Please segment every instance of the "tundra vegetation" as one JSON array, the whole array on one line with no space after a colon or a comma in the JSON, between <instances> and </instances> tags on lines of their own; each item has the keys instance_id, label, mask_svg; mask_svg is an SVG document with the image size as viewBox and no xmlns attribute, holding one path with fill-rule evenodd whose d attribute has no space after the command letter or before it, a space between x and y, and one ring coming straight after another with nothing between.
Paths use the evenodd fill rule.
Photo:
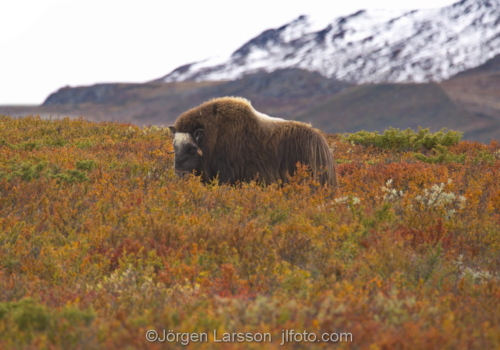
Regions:
<instances>
[{"instance_id":1,"label":"tundra vegetation","mask_svg":"<svg viewBox=\"0 0 500 350\"><path fill-rule=\"evenodd\" d=\"M141 128L129 124L89 122L81 119L44 120L37 117L19 118L0 117L0 349L144 349L185 348L181 343L149 343L144 335L150 330L209 334L209 342L191 343L192 348L213 349L212 332L271 333L273 343L237 342L218 344L222 349L280 349L282 330L317 333L352 333L353 341L334 344L338 349L491 349L500 347L500 148L498 141L485 144L461 140L458 132L403 131L392 129L383 134L328 135L328 141L335 153L339 185L334 197L328 190L310 191L316 184L309 182L303 168L284 186L249 183L238 186L203 184L194 175L183 180L174 176L171 134L167 128L153 126ZM286 348L331 348L332 343L291 343Z\"/></svg>"}]
</instances>

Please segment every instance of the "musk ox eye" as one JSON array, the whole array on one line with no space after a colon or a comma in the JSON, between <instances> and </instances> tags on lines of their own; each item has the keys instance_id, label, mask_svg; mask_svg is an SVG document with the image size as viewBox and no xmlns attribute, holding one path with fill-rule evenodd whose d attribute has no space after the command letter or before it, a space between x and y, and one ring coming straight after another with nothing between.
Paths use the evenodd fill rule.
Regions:
<instances>
[{"instance_id":1,"label":"musk ox eye","mask_svg":"<svg viewBox=\"0 0 500 350\"><path fill-rule=\"evenodd\" d=\"M191 155L196 155L198 152L198 147L197 147L194 145L190 144L187 148L187 153Z\"/></svg>"}]
</instances>

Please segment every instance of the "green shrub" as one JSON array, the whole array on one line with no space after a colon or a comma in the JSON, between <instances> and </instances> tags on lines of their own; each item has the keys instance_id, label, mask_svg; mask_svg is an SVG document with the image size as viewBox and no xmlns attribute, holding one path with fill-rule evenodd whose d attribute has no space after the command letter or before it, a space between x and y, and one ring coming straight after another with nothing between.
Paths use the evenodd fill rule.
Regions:
<instances>
[{"instance_id":1,"label":"green shrub","mask_svg":"<svg viewBox=\"0 0 500 350\"><path fill-rule=\"evenodd\" d=\"M26 298L18 301L8 302L0 302L0 339L11 342L22 348L27 345L41 333L47 334L49 343L53 346L59 346L62 348L75 348L77 344L85 339L84 332L84 328L90 326L95 317L95 313L91 310L81 310L73 306L67 306L57 309L48 307L30 298Z\"/></svg>"},{"instance_id":2,"label":"green shrub","mask_svg":"<svg viewBox=\"0 0 500 350\"><path fill-rule=\"evenodd\" d=\"M68 183L88 181L87 173L91 171L95 168L97 163L93 160L76 161L76 169L68 169L64 170L54 164L50 164L46 161L38 162L40 163L21 162L10 167L11 172L5 171L0 171L0 179L4 178L8 180L19 178L24 181L30 181L45 177L58 179Z\"/></svg>"},{"instance_id":3,"label":"green shrub","mask_svg":"<svg viewBox=\"0 0 500 350\"><path fill-rule=\"evenodd\" d=\"M343 139L352 143L367 146L374 146L380 148L401 151L413 151L430 150L438 146L449 146L457 144L462 138L463 133L461 132L443 129L435 133L430 133L429 129L423 129L419 127L418 133L409 128L405 130L401 130L396 128L390 128L382 134L376 132L362 131L352 134L344 134Z\"/></svg>"},{"instance_id":4,"label":"green shrub","mask_svg":"<svg viewBox=\"0 0 500 350\"><path fill-rule=\"evenodd\" d=\"M431 164L454 163L465 163L466 154L454 154L449 151L444 145L439 145L434 148L435 156L430 156L428 157L422 154L418 153L414 155L415 158L423 162Z\"/></svg>"},{"instance_id":5,"label":"green shrub","mask_svg":"<svg viewBox=\"0 0 500 350\"><path fill-rule=\"evenodd\" d=\"M89 180L86 173L78 170L74 170L70 169L64 172L59 174L53 175L54 178L61 180L68 183L89 181L87 180Z\"/></svg>"},{"instance_id":6,"label":"green shrub","mask_svg":"<svg viewBox=\"0 0 500 350\"><path fill-rule=\"evenodd\" d=\"M13 166L12 169L13 170L10 174L6 174L8 179L12 179L18 177L25 181L29 181L40 178L40 177L47 167L48 163L43 161L35 164L28 162L22 162Z\"/></svg>"},{"instance_id":7,"label":"green shrub","mask_svg":"<svg viewBox=\"0 0 500 350\"><path fill-rule=\"evenodd\" d=\"M93 160L83 160L81 161L77 161L76 164L76 169L82 171L91 171L96 167L97 163Z\"/></svg>"}]
</instances>

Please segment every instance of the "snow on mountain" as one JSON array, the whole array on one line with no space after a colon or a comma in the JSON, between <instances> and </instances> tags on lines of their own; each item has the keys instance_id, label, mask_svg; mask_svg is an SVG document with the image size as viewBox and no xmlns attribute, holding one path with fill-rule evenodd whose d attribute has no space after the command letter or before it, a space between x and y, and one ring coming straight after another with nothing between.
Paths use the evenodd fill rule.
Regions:
<instances>
[{"instance_id":1,"label":"snow on mountain","mask_svg":"<svg viewBox=\"0 0 500 350\"><path fill-rule=\"evenodd\" d=\"M423 82L444 80L464 70L478 66L500 53L500 0L463 0L444 8L406 11L382 10L362 10L348 16L338 18L319 31L313 19L303 15L280 28L267 30L243 45L229 57L213 59L185 65L176 69L162 79L166 82L191 80L197 81L234 80L246 74L262 70L270 72L282 68L299 68L320 73L325 76L356 83L403 82Z\"/></svg>"}]
</instances>

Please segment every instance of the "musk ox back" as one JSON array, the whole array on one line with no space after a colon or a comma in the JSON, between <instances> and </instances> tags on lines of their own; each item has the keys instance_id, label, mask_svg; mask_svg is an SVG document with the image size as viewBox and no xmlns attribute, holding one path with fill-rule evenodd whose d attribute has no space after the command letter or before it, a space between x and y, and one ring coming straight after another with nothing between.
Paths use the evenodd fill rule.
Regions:
<instances>
[{"instance_id":1,"label":"musk ox back","mask_svg":"<svg viewBox=\"0 0 500 350\"><path fill-rule=\"evenodd\" d=\"M203 181L209 182L218 176L219 182L232 184L254 180L269 184L280 180L285 183L295 173L298 162L309 167L312 174L322 185L336 187L336 175L333 155L324 137L316 130L307 124L270 117L255 110L247 99L232 97L225 97L211 100L180 115L171 130L174 134L175 170L177 175L192 173L202 176Z\"/></svg>"}]
</instances>

